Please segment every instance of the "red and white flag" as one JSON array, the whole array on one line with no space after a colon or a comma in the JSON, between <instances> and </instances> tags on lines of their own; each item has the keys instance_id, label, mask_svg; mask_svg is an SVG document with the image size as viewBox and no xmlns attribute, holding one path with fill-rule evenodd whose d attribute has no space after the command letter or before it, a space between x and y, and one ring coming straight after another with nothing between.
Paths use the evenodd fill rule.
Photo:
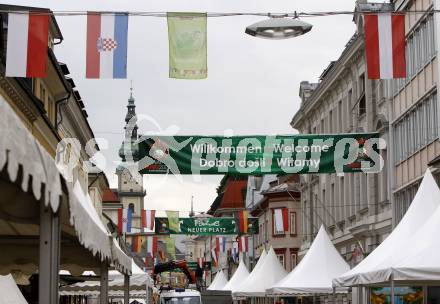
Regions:
<instances>
[{"instance_id":1,"label":"red and white flag","mask_svg":"<svg viewBox=\"0 0 440 304\"><path fill-rule=\"evenodd\" d=\"M238 242L238 246L239 252L248 252L248 237L246 236L240 236Z\"/></svg>"},{"instance_id":2,"label":"red and white flag","mask_svg":"<svg viewBox=\"0 0 440 304\"><path fill-rule=\"evenodd\" d=\"M147 241L147 254L150 254L152 258L154 258L157 251L157 243L158 241L157 236L148 236Z\"/></svg>"},{"instance_id":3,"label":"red and white flag","mask_svg":"<svg viewBox=\"0 0 440 304\"><path fill-rule=\"evenodd\" d=\"M218 253L216 249L217 248L212 248L211 251L212 260L215 266L219 265L218 264Z\"/></svg>"},{"instance_id":4,"label":"red and white flag","mask_svg":"<svg viewBox=\"0 0 440 304\"><path fill-rule=\"evenodd\" d=\"M365 43L368 77L370 79L382 79L405 78L406 74L405 47L405 14L400 14L383 13L379 14L364 14Z\"/></svg>"},{"instance_id":5,"label":"red and white flag","mask_svg":"<svg viewBox=\"0 0 440 304\"><path fill-rule=\"evenodd\" d=\"M274 209L274 216L275 226L276 232L287 232L288 230L288 209L286 208L276 208L278 209Z\"/></svg>"},{"instance_id":6,"label":"red and white flag","mask_svg":"<svg viewBox=\"0 0 440 304\"><path fill-rule=\"evenodd\" d=\"M142 228L146 228L148 230L152 231L154 230L155 220L155 210L145 210L143 209L141 213Z\"/></svg>"},{"instance_id":7,"label":"red and white flag","mask_svg":"<svg viewBox=\"0 0 440 304\"><path fill-rule=\"evenodd\" d=\"M5 75L8 77L46 77L47 74L46 69L48 41L49 13L44 13L21 12L23 13L8 13L8 20L7 54Z\"/></svg>"}]
</instances>

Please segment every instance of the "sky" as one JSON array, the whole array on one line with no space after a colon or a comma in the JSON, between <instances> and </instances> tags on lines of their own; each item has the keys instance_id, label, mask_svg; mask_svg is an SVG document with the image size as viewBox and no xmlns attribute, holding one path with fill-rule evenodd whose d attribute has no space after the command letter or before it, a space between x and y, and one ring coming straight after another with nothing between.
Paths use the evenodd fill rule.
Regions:
<instances>
[{"instance_id":1,"label":"sky","mask_svg":"<svg viewBox=\"0 0 440 304\"><path fill-rule=\"evenodd\" d=\"M139 122L139 133L159 131L173 126L179 129L178 135L221 135L225 134L244 135L288 134L296 133L289 124L300 105L299 85L302 80L317 82L320 75L330 62L338 58L356 28L350 15L308 18L301 19L312 24L314 29L305 35L291 39L274 41L251 37L244 33L246 26L266 18L251 16L208 18L208 78L204 80L178 80L168 78L168 42L166 18L130 16L128 44L128 80L97 80L85 79L86 16L58 16L57 20L65 40L54 49L58 60L67 64L84 102L95 137L105 139L109 145L100 145L107 162L105 171L113 188L117 186L115 171L119 148L123 138L124 119L131 80L138 114L148 118ZM51 1L23 0L3 1L8 4L46 7L56 11L141 11L246 12L273 13L354 10L355 0L146 0L55 0ZM191 175L179 179L172 176L144 175L144 184L147 194L145 201L145 209L189 211L191 196L194 196L194 209L198 212L207 211L216 196L216 188L222 176L203 176L196 181Z\"/></svg>"}]
</instances>

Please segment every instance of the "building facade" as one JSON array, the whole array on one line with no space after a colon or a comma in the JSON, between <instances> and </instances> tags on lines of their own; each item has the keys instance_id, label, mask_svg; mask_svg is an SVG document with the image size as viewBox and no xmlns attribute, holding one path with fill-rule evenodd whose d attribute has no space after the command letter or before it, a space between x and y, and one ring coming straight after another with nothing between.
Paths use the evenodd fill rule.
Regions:
<instances>
[{"instance_id":1,"label":"building facade","mask_svg":"<svg viewBox=\"0 0 440 304\"><path fill-rule=\"evenodd\" d=\"M267 184L269 185L262 190L260 185L259 189L258 187L260 199L252 203L251 212L252 216L258 217L259 229L259 234L253 237L254 252L259 256L263 249L267 251L272 246L280 262L287 271L291 271L298 263L298 254L301 244L301 235L300 231L301 223L301 208L299 184L299 175L287 175L273 179L273 175L268 177L273 180ZM276 228L274 218L275 209L281 209L288 208L288 231L279 232ZM252 177L253 181L248 182L249 197L254 193L259 182L255 183L256 179L262 179L262 177ZM255 186L251 186L253 182Z\"/></svg>"},{"instance_id":2,"label":"building facade","mask_svg":"<svg viewBox=\"0 0 440 304\"><path fill-rule=\"evenodd\" d=\"M406 15L406 50L407 78L392 81L391 104L392 146L393 150L392 161L393 185L392 189L393 197L393 214L394 226L398 223L405 213L414 197L424 173L428 166L436 160L440 154L439 129L439 114L440 108L438 104L437 89L439 78L439 67L438 63L439 39L438 25L440 21L439 16L434 14L432 10L440 8L438 1L425 0L403 1L393 1L397 11L410 11ZM439 171L433 168L433 173L437 181L439 180ZM416 10L426 12L418 14L410 12Z\"/></svg>"},{"instance_id":3,"label":"building facade","mask_svg":"<svg viewBox=\"0 0 440 304\"><path fill-rule=\"evenodd\" d=\"M388 179L389 168L385 165L379 174L347 173L342 175L330 174L311 174L301 176L302 242L300 257L305 254L321 225L325 226L338 250L352 265L356 264L367 254L376 248L392 229L392 211ZM300 87L301 106L291 121L291 126L303 134L319 134L369 132L379 132L381 138L389 142L388 128L390 119L389 106L390 101L388 97L391 89L389 83L382 81L369 80L367 77L362 18L360 14L353 18L357 26L357 30L338 59L330 63L321 75L319 83L301 82ZM390 148L388 147L380 152L385 164L389 163ZM391 9L390 4L383 4L380 9L387 10ZM358 3L356 10L360 10L362 3Z\"/></svg>"}]
</instances>

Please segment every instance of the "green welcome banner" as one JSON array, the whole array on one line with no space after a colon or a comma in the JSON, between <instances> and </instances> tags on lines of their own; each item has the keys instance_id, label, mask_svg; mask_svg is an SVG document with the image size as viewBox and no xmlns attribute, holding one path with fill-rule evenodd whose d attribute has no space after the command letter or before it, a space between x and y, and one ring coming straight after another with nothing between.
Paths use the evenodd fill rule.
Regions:
<instances>
[{"instance_id":1,"label":"green welcome banner","mask_svg":"<svg viewBox=\"0 0 440 304\"><path fill-rule=\"evenodd\" d=\"M236 136L230 137L210 136L149 136L143 138L139 143L139 172L146 174L227 174L248 175L298 173L303 174L312 173L379 172L384 164L378 150L385 148L385 142L379 138L378 133L357 133L355 134L301 135L279 136Z\"/></svg>"},{"instance_id":2,"label":"green welcome banner","mask_svg":"<svg viewBox=\"0 0 440 304\"><path fill-rule=\"evenodd\" d=\"M168 218L155 218L155 233L161 235L175 234L192 235L237 235L239 230L236 219L231 217L231 218L179 218L180 227L176 228L170 227ZM248 234L258 234L258 218L249 218L248 223L249 227Z\"/></svg>"}]
</instances>

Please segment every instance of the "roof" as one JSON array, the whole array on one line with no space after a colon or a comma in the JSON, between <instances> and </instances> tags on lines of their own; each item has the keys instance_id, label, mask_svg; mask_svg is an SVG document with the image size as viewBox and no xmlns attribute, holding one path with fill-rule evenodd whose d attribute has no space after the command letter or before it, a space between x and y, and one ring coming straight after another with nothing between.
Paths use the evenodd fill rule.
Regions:
<instances>
[{"instance_id":1,"label":"roof","mask_svg":"<svg viewBox=\"0 0 440 304\"><path fill-rule=\"evenodd\" d=\"M227 181L219 207L219 209L224 208L245 208L245 197L247 185L247 180L236 180L231 178Z\"/></svg>"},{"instance_id":2,"label":"roof","mask_svg":"<svg viewBox=\"0 0 440 304\"><path fill-rule=\"evenodd\" d=\"M228 177L224 186L220 191L218 195L212 204L208 212L210 215L219 209L241 209L245 208L245 201L247 185L247 178L239 177Z\"/></svg>"},{"instance_id":3,"label":"roof","mask_svg":"<svg viewBox=\"0 0 440 304\"><path fill-rule=\"evenodd\" d=\"M102 201L105 202L115 203L119 203L120 202L119 198L117 194L117 190L116 189L112 189L108 188L104 190L103 195Z\"/></svg>"}]
</instances>

